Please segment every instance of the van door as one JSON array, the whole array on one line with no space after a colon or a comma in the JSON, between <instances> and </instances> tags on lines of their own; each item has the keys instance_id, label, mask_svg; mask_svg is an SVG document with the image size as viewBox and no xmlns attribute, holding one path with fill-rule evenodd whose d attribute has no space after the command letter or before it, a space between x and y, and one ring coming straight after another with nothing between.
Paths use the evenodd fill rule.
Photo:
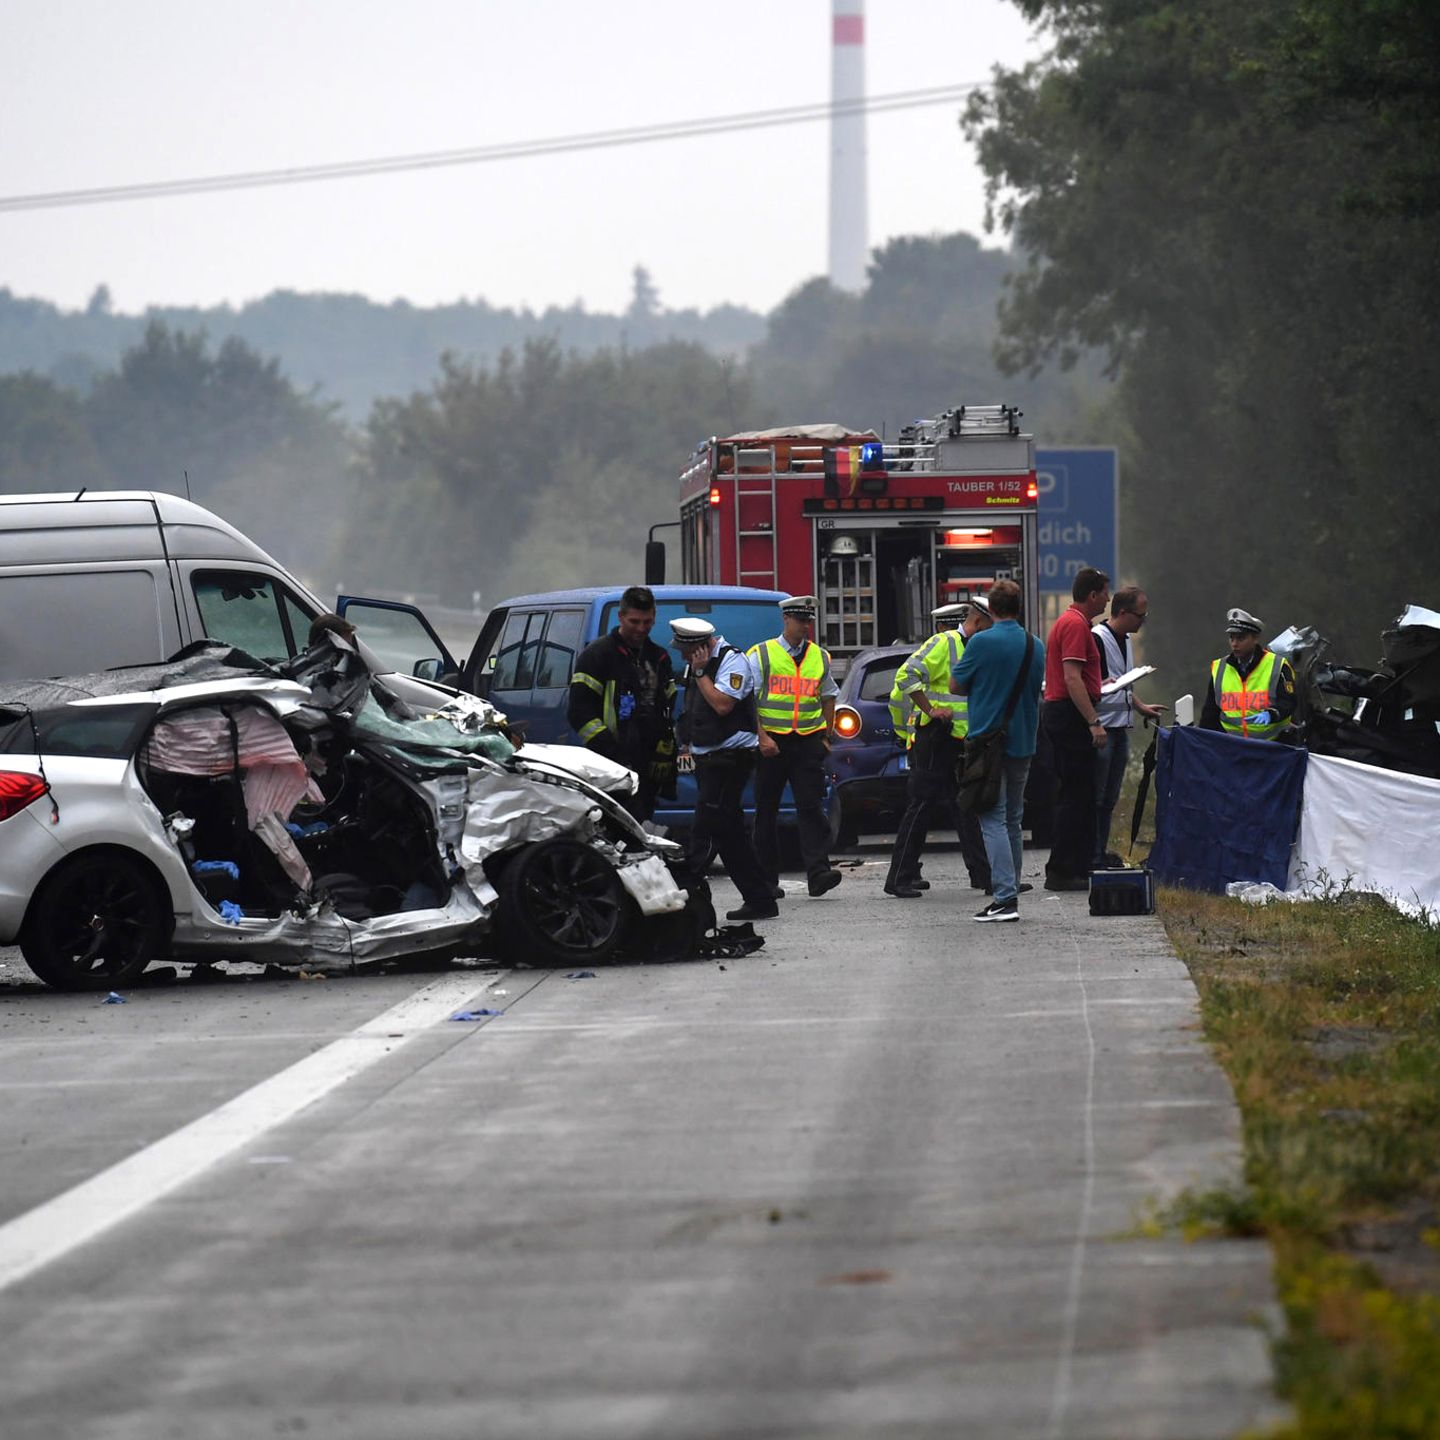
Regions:
<instances>
[{"instance_id":1,"label":"van door","mask_svg":"<svg viewBox=\"0 0 1440 1440\"><path fill-rule=\"evenodd\" d=\"M234 646L268 663L280 663L306 648L310 622L318 611L277 578L254 569L194 569L189 576L191 593L198 616L201 635Z\"/></svg>"},{"instance_id":2,"label":"van door","mask_svg":"<svg viewBox=\"0 0 1440 1440\"><path fill-rule=\"evenodd\" d=\"M170 578L162 560L0 570L0 681L82 674L117 666L158 662L183 645Z\"/></svg>"}]
</instances>

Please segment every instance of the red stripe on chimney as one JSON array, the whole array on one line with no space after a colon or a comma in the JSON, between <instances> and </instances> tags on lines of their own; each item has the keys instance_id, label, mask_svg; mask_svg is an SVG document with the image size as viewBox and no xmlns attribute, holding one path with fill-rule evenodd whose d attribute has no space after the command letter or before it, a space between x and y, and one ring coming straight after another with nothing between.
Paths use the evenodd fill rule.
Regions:
<instances>
[{"instance_id":1,"label":"red stripe on chimney","mask_svg":"<svg viewBox=\"0 0 1440 1440\"><path fill-rule=\"evenodd\" d=\"M833 44L838 45L864 45L864 15L838 15L833 17Z\"/></svg>"}]
</instances>

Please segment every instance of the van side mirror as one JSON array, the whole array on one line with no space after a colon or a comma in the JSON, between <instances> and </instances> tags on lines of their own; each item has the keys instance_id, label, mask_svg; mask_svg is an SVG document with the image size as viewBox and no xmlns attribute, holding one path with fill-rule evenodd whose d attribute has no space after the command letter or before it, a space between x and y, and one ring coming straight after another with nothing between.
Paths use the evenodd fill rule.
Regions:
<instances>
[{"instance_id":1,"label":"van side mirror","mask_svg":"<svg viewBox=\"0 0 1440 1440\"><path fill-rule=\"evenodd\" d=\"M412 673L416 678L429 681L438 681L443 671L443 661L438 656L417 661L413 666Z\"/></svg>"},{"instance_id":2,"label":"van side mirror","mask_svg":"<svg viewBox=\"0 0 1440 1440\"><path fill-rule=\"evenodd\" d=\"M666 548L663 541L647 540L645 547L645 586L663 585L665 581L666 561Z\"/></svg>"}]
</instances>

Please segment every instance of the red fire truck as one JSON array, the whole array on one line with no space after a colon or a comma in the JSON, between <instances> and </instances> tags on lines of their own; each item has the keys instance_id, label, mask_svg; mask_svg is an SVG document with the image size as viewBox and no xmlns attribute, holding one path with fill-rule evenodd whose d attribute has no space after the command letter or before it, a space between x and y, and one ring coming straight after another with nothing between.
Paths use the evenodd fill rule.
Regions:
<instances>
[{"instance_id":1,"label":"red fire truck","mask_svg":"<svg viewBox=\"0 0 1440 1440\"><path fill-rule=\"evenodd\" d=\"M1020 431L1021 411L1006 405L962 406L903 429L894 443L837 425L795 426L710 439L696 449L680 478L682 572L685 581L771 588L818 597L817 638L840 663L869 646L921 639L932 632L931 609L981 593L1000 577L1020 583L1025 620L1038 625L1037 494L1033 437Z\"/></svg>"}]
</instances>

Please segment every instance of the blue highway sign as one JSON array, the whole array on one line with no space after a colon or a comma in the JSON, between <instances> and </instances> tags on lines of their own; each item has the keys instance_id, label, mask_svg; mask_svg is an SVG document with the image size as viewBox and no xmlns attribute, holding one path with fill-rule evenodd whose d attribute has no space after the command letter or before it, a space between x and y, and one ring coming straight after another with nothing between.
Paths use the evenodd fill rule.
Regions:
<instances>
[{"instance_id":1,"label":"blue highway sign","mask_svg":"<svg viewBox=\"0 0 1440 1440\"><path fill-rule=\"evenodd\" d=\"M1113 584L1119 584L1118 507L1118 451L1110 446L1035 450L1039 506L1038 551L1040 593L1070 594L1074 576L1084 566L1094 566L1110 576Z\"/></svg>"}]
</instances>

